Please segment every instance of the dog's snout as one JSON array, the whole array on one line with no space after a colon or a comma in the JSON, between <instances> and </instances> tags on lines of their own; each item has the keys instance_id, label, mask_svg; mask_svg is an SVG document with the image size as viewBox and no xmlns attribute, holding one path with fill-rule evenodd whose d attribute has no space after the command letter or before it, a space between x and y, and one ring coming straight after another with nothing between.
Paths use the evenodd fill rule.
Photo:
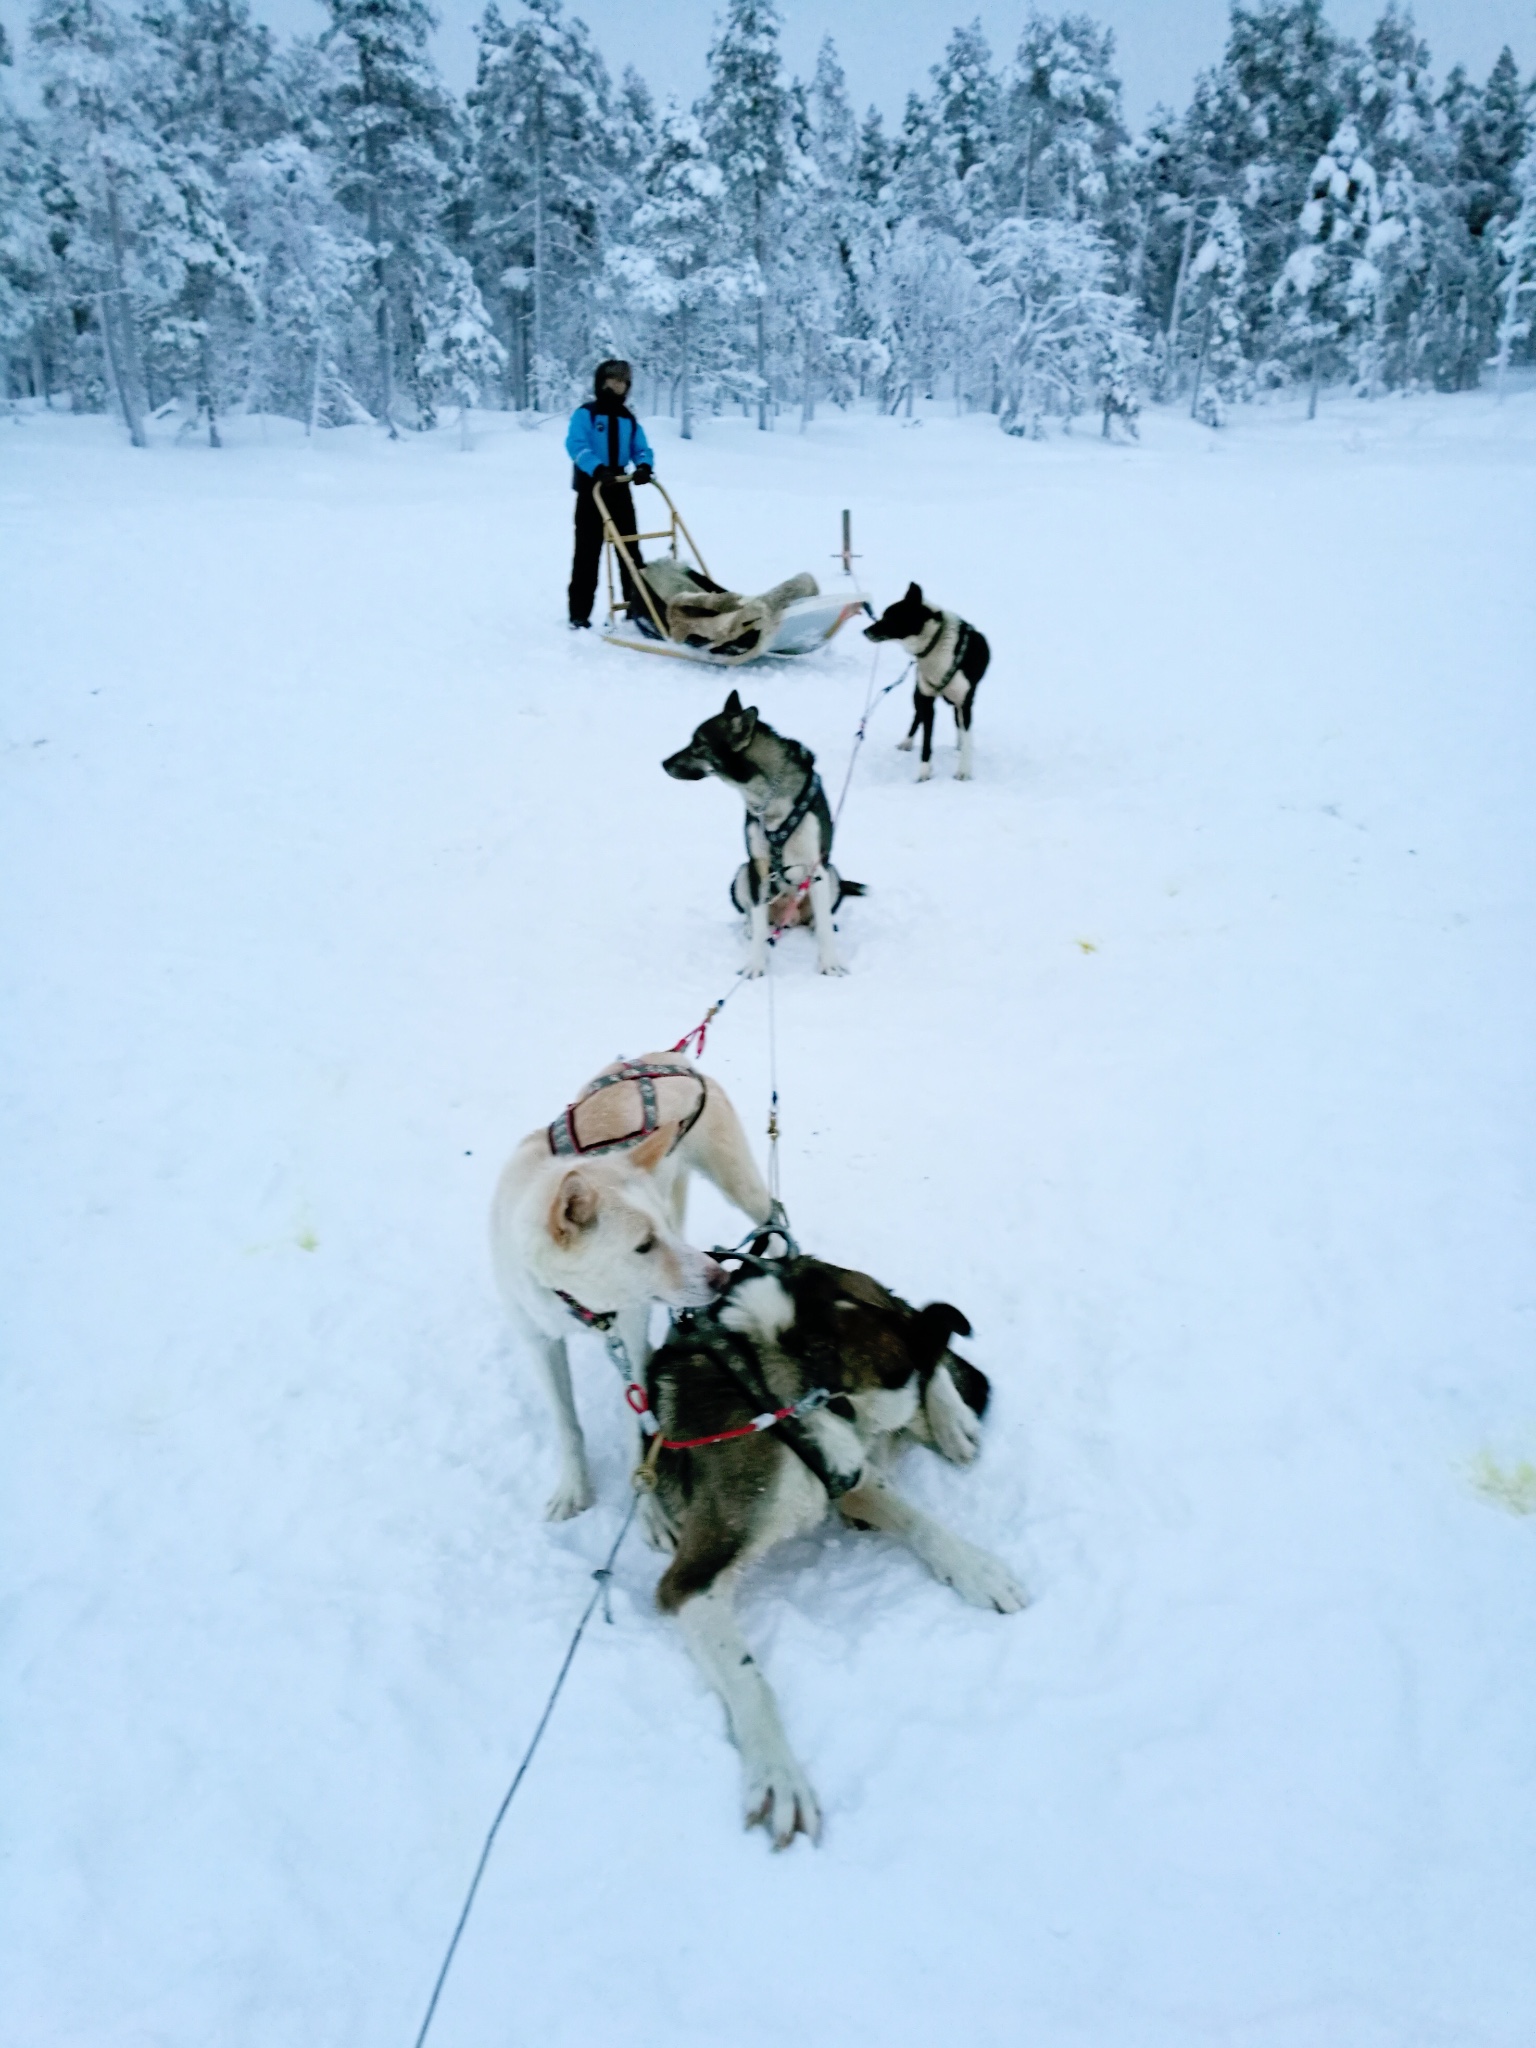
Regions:
<instances>
[{"instance_id":1,"label":"dog's snout","mask_svg":"<svg viewBox=\"0 0 1536 2048\"><path fill-rule=\"evenodd\" d=\"M661 764L665 773L676 779L693 780L704 779L706 772L691 756L689 750L685 749L664 760Z\"/></svg>"},{"instance_id":2,"label":"dog's snout","mask_svg":"<svg viewBox=\"0 0 1536 2048\"><path fill-rule=\"evenodd\" d=\"M729 1276L724 1268L706 1253L702 1260L703 1277L714 1293L718 1293L725 1287Z\"/></svg>"}]
</instances>

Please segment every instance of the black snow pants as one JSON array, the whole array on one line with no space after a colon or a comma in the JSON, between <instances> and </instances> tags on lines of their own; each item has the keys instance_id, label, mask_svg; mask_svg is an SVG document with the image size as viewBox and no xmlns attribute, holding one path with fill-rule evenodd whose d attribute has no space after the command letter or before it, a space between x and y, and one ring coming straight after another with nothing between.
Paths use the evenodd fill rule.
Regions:
<instances>
[{"instance_id":1,"label":"black snow pants","mask_svg":"<svg viewBox=\"0 0 1536 2048\"><path fill-rule=\"evenodd\" d=\"M602 520L594 500L592 479L579 471L575 494L574 555L568 594L569 616L574 623L589 621L597 586L603 537ZM630 489L626 483L607 482L603 487L604 503L620 535L636 532L636 519ZM621 583L626 607L638 603L634 582L620 557ZM636 562L643 560L638 542L631 544L630 553Z\"/></svg>"}]
</instances>

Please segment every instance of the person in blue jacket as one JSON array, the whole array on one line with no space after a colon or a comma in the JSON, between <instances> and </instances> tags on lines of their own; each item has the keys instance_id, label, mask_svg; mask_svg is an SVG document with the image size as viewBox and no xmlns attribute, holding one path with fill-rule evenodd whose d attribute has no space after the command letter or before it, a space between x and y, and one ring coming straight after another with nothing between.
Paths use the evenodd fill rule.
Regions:
<instances>
[{"instance_id":1,"label":"person in blue jacket","mask_svg":"<svg viewBox=\"0 0 1536 2048\"><path fill-rule=\"evenodd\" d=\"M626 404L631 382L630 365L624 361L612 358L599 364L594 376L594 396L572 414L565 445L573 463L572 485L576 494L574 552L568 598L571 629L590 627L603 538L601 517L593 498L593 482L602 483L604 501L619 532L625 536L638 531L626 471L633 462L633 482L650 482L654 456L643 430ZM640 604L632 579L620 558L625 603L633 610ZM637 563L641 558L638 542L631 548Z\"/></svg>"}]
</instances>

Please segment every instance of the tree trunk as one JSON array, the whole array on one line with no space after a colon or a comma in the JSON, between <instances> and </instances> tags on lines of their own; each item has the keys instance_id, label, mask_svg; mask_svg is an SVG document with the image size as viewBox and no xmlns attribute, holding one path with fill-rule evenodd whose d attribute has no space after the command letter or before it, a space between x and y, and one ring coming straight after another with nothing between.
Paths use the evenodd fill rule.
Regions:
<instances>
[{"instance_id":1,"label":"tree trunk","mask_svg":"<svg viewBox=\"0 0 1536 2048\"><path fill-rule=\"evenodd\" d=\"M144 449L147 443L138 397L136 367L133 357L131 321L126 284L121 219L115 176L107 172L107 202L113 266L113 286L101 296L103 338L125 423L133 446Z\"/></svg>"},{"instance_id":2,"label":"tree trunk","mask_svg":"<svg viewBox=\"0 0 1536 2048\"><path fill-rule=\"evenodd\" d=\"M763 218L763 197L760 186L754 190L754 255L758 266L760 291L756 311L756 357L758 381L758 426L760 431L767 431L769 424L769 399L767 385L765 236Z\"/></svg>"},{"instance_id":3,"label":"tree trunk","mask_svg":"<svg viewBox=\"0 0 1536 2048\"><path fill-rule=\"evenodd\" d=\"M546 233L544 201L544 143L541 107L534 123L533 208L534 252L532 298L532 404L542 411L543 401L542 379L545 348L544 329L544 286Z\"/></svg>"},{"instance_id":4,"label":"tree trunk","mask_svg":"<svg viewBox=\"0 0 1536 2048\"><path fill-rule=\"evenodd\" d=\"M365 158L368 180L367 232L374 251L373 267L378 298L376 319L382 416L391 439L399 439L393 416L394 380L394 338L388 267L383 248L382 210L380 200L380 171L377 129L370 127L366 137ZM372 67L366 55L360 55L361 92L364 105L374 105L376 98L373 88Z\"/></svg>"},{"instance_id":5,"label":"tree trunk","mask_svg":"<svg viewBox=\"0 0 1536 2048\"><path fill-rule=\"evenodd\" d=\"M1166 347L1166 373L1169 380L1169 390L1162 395L1167 396L1178 388L1174 370L1174 361L1178 340L1182 299L1191 255L1196 222L1194 203L1187 219L1168 323Z\"/></svg>"},{"instance_id":6,"label":"tree trunk","mask_svg":"<svg viewBox=\"0 0 1536 2048\"><path fill-rule=\"evenodd\" d=\"M1315 337L1312 355L1307 418L1309 422L1315 419L1319 384L1321 343L1320 337Z\"/></svg>"},{"instance_id":7,"label":"tree trunk","mask_svg":"<svg viewBox=\"0 0 1536 2048\"><path fill-rule=\"evenodd\" d=\"M206 330L199 338L197 405L200 413L206 412L210 449L219 449L222 445L218 429L212 371L212 346Z\"/></svg>"},{"instance_id":8,"label":"tree trunk","mask_svg":"<svg viewBox=\"0 0 1536 2048\"><path fill-rule=\"evenodd\" d=\"M685 308L680 326L681 360L681 438L689 441L693 436L693 426L691 384L691 328Z\"/></svg>"},{"instance_id":9,"label":"tree trunk","mask_svg":"<svg viewBox=\"0 0 1536 2048\"><path fill-rule=\"evenodd\" d=\"M1196 365L1190 412L1190 419L1195 420L1197 416L1197 411L1204 366L1207 354L1213 314L1213 304L1208 301L1203 325L1201 343Z\"/></svg>"},{"instance_id":10,"label":"tree trunk","mask_svg":"<svg viewBox=\"0 0 1536 2048\"><path fill-rule=\"evenodd\" d=\"M322 386L324 353L324 329L317 331L315 340L314 361L311 383L310 403L306 425L306 437L312 439L317 427Z\"/></svg>"},{"instance_id":11,"label":"tree trunk","mask_svg":"<svg viewBox=\"0 0 1536 2048\"><path fill-rule=\"evenodd\" d=\"M803 380L802 395L801 432L814 420L814 393L812 367L812 345L809 329L802 331L802 372Z\"/></svg>"}]
</instances>

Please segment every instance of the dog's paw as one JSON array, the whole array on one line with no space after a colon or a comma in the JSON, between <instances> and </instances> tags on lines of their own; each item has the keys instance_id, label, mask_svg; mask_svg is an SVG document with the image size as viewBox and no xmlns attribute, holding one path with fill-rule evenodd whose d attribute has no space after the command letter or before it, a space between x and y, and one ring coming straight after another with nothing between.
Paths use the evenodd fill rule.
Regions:
<instances>
[{"instance_id":1,"label":"dog's paw","mask_svg":"<svg viewBox=\"0 0 1536 2048\"><path fill-rule=\"evenodd\" d=\"M972 779L972 775L971 770L967 767L962 766L955 769L954 779L964 781L968 781Z\"/></svg>"},{"instance_id":2,"label":"dog's paw","mask_svg":"<svg viewBox=\"0 0 1536 2048\"><path fill-rule=\"evenodd\" d=\"M825 975L837 977L846 976L848 970L844 965L835 960L820 963L819 972Z\"/></svg>"},{"instance_id":3,"label":"dog's paw","mask_svg":"<svg viewBox=\"0 0 1536 2048\"><path fill-rule=\"evenodd\" d=\"M916 780L922 782L931 779L932 771L931 762L922 762L919 767Z\"/></svg>"},{"instance_id":4,"label":"dog's paw","mask_svg":"<svg viewBox=\"0 0 1536 2048\"><path fill-rule=\"evenodd\" d=\"M947 1366L940 1365L931 1376L924 1399L924 1414L935 1448L948 1460L957 1464L970 1464L978 1454L982 1433L981 1421L961 1397Z\"/></svg>"},{"instance_id":5,"label":"dog's paw","mask_svg":"<svg viewBox=\"0 0 1536 2048\"><path fill-rule=\"evenodd\" d=\"M819 1838L821 1822L817 1802L806 1777L788 1748L747 1766L744 1825L748 1828L761 1824L768 1833L776 1850L787 1848L799 1832L815 1843Z\"/></svg>"},{"instance_id":6,"label":"dog's paw","mask_svg":"<svg viewBox=\"0 0 1536 2048\"><path fill-rule=\"evenodd\" d=\"M595 1492L588 1474L583 1473L575 1475L568 1474L563 1477L546 1505L545 1516L547 1520L554 1521L569 1519L591 1507L595 1498Z\"/></svg>"},{"instance_id":7,"label":"dog's paw","mask_svg":"<svg viewBox=\"0 0 1536 2048\"><path fill-rule=\"evenodd\" d=\"M915 736L909 736L897 743L897 750L907 752L913 749L915 742Z\"/></svg>"},{"instance_id":8,"label":"dog's paw","mask_svg":"<svg viewBox=\"0 0 1536 2048\"><path fill-rule=\"evenodd\" d=\"M957 1537L951 1537L942 1554L933 1561L936 1575L970 1604L1004 1613L1020 1612L1027 1604L1027 1596L1002 1561Z\"/></svg>"},{"instance_id":9,"label":"dog's paw","mask_svg":"<svg viewBox=\"0 0 1536 2048\"><path fill-rule=\"evenodd\" d=\"M748 979L762 978L766 971L766 963L750 959L741 971L743 978Z\"/></svg>"}]
</instances>

